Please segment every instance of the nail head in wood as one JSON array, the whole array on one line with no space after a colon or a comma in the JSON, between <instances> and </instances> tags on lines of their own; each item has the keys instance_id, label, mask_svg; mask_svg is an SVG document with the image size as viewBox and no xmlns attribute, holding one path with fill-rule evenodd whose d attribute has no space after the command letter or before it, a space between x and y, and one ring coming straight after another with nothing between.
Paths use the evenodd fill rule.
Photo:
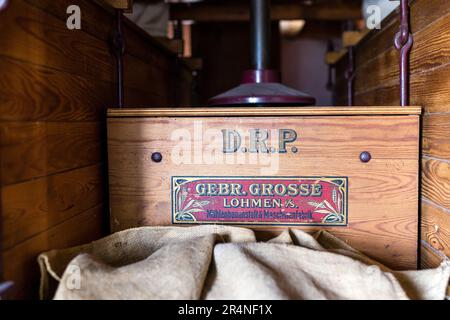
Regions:
<instances>
[{"instance_id":1,"label":"nail head in wood","mask_svg":"<svg viewBox=\"0 0 450 320\"><path fill-rule=\"evenodd\" d=\"M371 154L369 152L365 151L363 151L362 153L361 151L360 158L361 162L366 163L370 161L371 159Z\"/></svg>"},{"instance_id":2,"label":"nail head in wood","mask_svg":"<svg viewBox=\"0 0 450 320\"><path fill-rule=\"evenodd\" d=\"M152 153L151 157L152 161L158 163L162 161L162 154L159 152L156 152Z\"/></svg>"}]
</instances>

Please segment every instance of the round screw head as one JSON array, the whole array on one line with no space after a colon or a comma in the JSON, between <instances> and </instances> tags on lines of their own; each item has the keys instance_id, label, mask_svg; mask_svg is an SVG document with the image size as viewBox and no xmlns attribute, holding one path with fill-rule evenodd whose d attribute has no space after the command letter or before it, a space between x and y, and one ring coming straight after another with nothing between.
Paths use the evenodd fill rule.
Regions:
<instances>
[{"instance_id":1,"label":"round screw head","mask_svg":"<svg viewBox=\"0 0 450 320\"><path fill-rule=\"evenodd\" d=\"M151 157L152 161L158 163L162 161L162 156L160 152L156 152L152 153Z\"/></svg>"},{"instance_id":2,"label":"round screw head","mask_svg":"<svg viewBox=\"0 0 450 320\"><path fill-rule=\"evenodd\" d=\"M371 160L371 156L370 152L364 151L362 153L361 151L360 158L361 162L366 163L370 161Z\"/></svg>"}]
</instances>

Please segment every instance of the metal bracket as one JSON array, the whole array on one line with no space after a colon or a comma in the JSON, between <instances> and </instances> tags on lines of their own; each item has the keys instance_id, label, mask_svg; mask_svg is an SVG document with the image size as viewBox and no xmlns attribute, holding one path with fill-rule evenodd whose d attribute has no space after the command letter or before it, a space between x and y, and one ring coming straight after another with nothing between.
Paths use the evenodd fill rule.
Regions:
<instances>
[{"instance_id":1,"label":"metal bracket","mask_svg":"<svg viewBox=\"0 0 450 320\"><path fill-rule=\"evenodd\" d=\"M111 43L112 51L115 57L116 61L117 95L117 103L119 108L123 108L124 104L124 91L123 68L123 58L125 51L125 44L122 26L123 22L123 10L116 10L116 15L115 28L112 35L111 39Z\"/></svg>"},{"instance_id":2,"label":"metal bracket","mask_svg":"<svg viewBox=\"0 0 450 320\"><path fill-rule=\"evenodd\" d=\"M176 78L177 79L174 86L174 90L175 106L179 107L181 103L181 81L177 80L181 78L181 63L180 59L183 55L183 49L182 52L174 57L175 61L174 65ZM181 40L183 40L183 25L181 20L177 20L174 24L174 39Z\"/></svg>"},{"instance_id":3,"label":"metal bracket","mask_svg":"<svg viewBox=\"0 0 450 320\"><path fill-rule=\"evenodd\" d=\"M400 9L401 14L400 29L396 34L394 40L395 48L400 51L400 59L399 63L400 71L400 106L407 106L409 103L409 54L413 45L413 36L410 30L410 26L409 19L410 9L409 5L408 0L401 0Z\"/></svg>"},{"instance_id":4,"label":"metal bracket","mask_svg":"<svg viewBox=\"0 0 450 320\"><path fill-rule=\"evenodd\" d=\"M355 50L354 46L350 46L349 48L348 46L348 67L346 71L345 72L345 78L347 81L347 98L348 106L353 106L354 104L353 97L354 99L354 82L356 74L355 71Z\"/></svg>"}]
</instances>

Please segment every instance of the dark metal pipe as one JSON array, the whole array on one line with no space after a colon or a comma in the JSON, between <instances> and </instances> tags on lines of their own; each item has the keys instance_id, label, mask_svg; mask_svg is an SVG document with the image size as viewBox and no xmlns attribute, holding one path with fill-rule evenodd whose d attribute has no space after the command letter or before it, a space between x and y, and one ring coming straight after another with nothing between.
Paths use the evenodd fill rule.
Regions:
<instances>
[{"instance_id":1,"label":"dark metal pipe","mask_svg":"<svg viewBox=\"0 0 450 320\"><path fill-rule=\"evenodd\" d=\"M409 54L413 44L413 39L412 35L410 35L406 44L400 48L400 54L400 105L405 106L409 105Z\"/></svg>"},{"instance_id":2,"label":"dark metal pipe","mask_svg":"<svg viewBox=\"0 0 450 320\"><path fill-rule=\"evenodd\" d=\"M326 86L326 89L331 92L332 100L332 105L336 105L336 89L334 81L335 67L335 65L329 64L328 67L328 78ZM334 44L332 40L329 40L327 46L327 52L331 52L334 51Z\"/></svg>"},{"instance_id":3,"label":"dark metal pipe","mask_svg":"<svg viewBox=\"0 0 450 320\"><path fill-rule=\"evenodd\" d=\"M123 69L124 71L123 62L123 57L125 50L125 45L122 26L123 22L123 10L116 10L116 23L112 38L112 47L113 51L116 61L116 70L117 92L117 107L122 108L124 105L124 82Z\"/></svg>"},{"instance_id":4,"label":"dark metal pipe","mask_svg":"<svg viewBox=\"0 0 450 320\"><path fill-rule=\"evenodd\" d=\"M347 98L348 106L353 106L354 104L354 90L355 70L355 48L352 46L348 48L348 68L345 75L347 82Z\"/></svg>"},{"instance_id":5,"label":"dark metal pipe","mask_svg":"<svg viewBox=\"0 0 450 320\"><path fill-rule=\"evenodd\" d=\"M270 0L251 0L250 16L251 26L251 31L252 69L259 70L268 69L270 66L270 16Z\"/></svg>"},{"instance_id":6,"label":"dark metal pipe","mask_svg":"<svg viewBox=\"0 0 450 320\"><path fill-rule=\"evenodd\" d=\"M279 75L275 70L271 70L270 55L270 0L251 0L250 12L251 22L251 59L252 69L245 71L240 85L210 99L209 104L214 106L241 105L251 105L255 106L268 105L315 105L315 99L309 95L283 85L279 81Z\"/></svg>"},{"instance_id":7,"label":"dark metal pipe","mask_svg":"<svg viewBox=\"0 0 450 320\"><path fill-rule=\"evenodd\" d=\"M328 64L328 77L326 85L326 89L330 91L333 90L334 85L333 84L333 70L334 66L330 64L329 66ZM327 53L330 52L334 51L334 45L332 40L328 40L327 45Z\"/></svg>"},{"instance_id":8,"label":"dark metal pipe","mask_svg":"<svg viewBox=\"0 0 450 320\"><path fill-rule=\"evenodd\" d=\"M173 22L174 38L175 39L183 40L183 29L182 22L181 20L177 20Z\"/></svg>"},{"instance_id":9,"label":"dark metal pipe","mask_svg":"<svg viewBox=\"0 0 450 320\"><path fill-rule=\"evenodd\" d=\"M181 81L179 80L181 76L181 69L180 60L178 56L176 56L174 65L175 67L175 73L174 98L174 102L175 106L180 106L181 102ZM183 40L183 28L182 21L178 20L174 22L174 39L181 40ZM179 56L182 57L183 55L183 50Z\"/></svg>"},{"instance_id":10,"label":"dark metal pipe","mask_svg":"<svg viewBox=\"0 0 450 320\"><path fill-rule=\"evenodd\" d=\"M119 43L117 62L117 77L118 85L117 83L118 89L118 106L123 109L124 103L124 88L123 63L124 47L124 43L122 27L123 14L122 10L117 10L117 28Z\"/></svg>"},{"instance_id":11,"label":"dark metal pipe","mask_svg":"<svg viewBox=\"0 0 450 320\"><path fill-rule=\"evenodd\" d=\"M409 5L408 0L401 0L400 8L401 12L400 11L401 19L401 29L400 31L401 43L404 44L407 42L409 35Z\"/></svg>"},{"instance_id":12,"label":"dark metal pipe","mask_svg":"<svg viewBox=\"0 0 450 320\"><path fill-rule=\"evenodd\" d=\"M4 266L3 256L1 254L0 257L0 301L2 298L8 290L12 288L13 284L13 282L9 281L5 282L1 282L2 281L4 280L3 274ZM2 11L6 9L8 5L9 0L0 0L0 11ZM0 239L2 239L3 222L3 218L1 210L0 211ZM3 247L1 242L0 245L0 251L3 251ZM0 200L0 206L1 204L1 198Z\"/></svg>"},{"instance_id":13,"label":"dark metal pipe","mask_svg":"<svg viewBox=\"0 0 450 320\"><path fill-rule=\"evenodd\" d=\"M354 106L354 83L356 74L355 65L355 59L356 51L354 46L348 46L348 64L347 69L345 72L345 77L347 81L347 102L348 106ZM354 21L348 20L344 26L345 30L350 31L355 30L355 25Z\"/></svg>"}]
</instances>

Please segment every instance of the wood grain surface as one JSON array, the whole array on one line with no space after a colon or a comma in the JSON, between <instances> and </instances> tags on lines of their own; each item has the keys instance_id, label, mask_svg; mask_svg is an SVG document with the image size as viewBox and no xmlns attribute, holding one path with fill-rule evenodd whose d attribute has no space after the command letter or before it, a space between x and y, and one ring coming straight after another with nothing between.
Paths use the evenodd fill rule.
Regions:
<instances>
[{"instance_id":1,"label":"wood grain surface","mask_svg":"<svg viewBox=\"0 0 450 320\"><path fill-rule=\"evenodd\" d=\"M115 117L204 117L237 116L241 117L250 116L308 116L313 116L324 115L328 116L335 115L416 115L421 114L421 107L365 107L300 107L268 107L229 107L225 108L205 107L183 108L179 109L171 108L130 108L122 109L114 108L108 109L108 117L112 118Z\"/></svg>"},{"instance_id":2,"label":"wood grain surface","mask_svg":"<svg viewBox=\"0 0 450 320\"><path fill-rule=\"evenodd\" d=\"M104 138L104 131L101 123L93 122L8 122L0 127L2 139L0 146L2 154L1 164L4 170L2 176L2 184L7 185L27 180L98 163L102 161L102 135Z\"/></svg>"},{"instance_id":3,"label":"wood grain surface","mask_svg":"<svg viewBox=\"0 0 450 320\"><path fill-rule=\"evenodd\" d=\"M0 101L2 108L0 115L0 121L99 121L104 119L106 107L114 103L114 98L111 94L114 88L112 83L100 81L94 82L87 78L6 57L0 57L0 70L9 70L0 76Z\"/></svg>"},{"instance_id":4,"label":"wood grain surface","mask_svg":"<svg viewBox=\"0 0 450 320\"><path fill-rule=\"evenodd\" d=\"M422 201L422 209L421 216L422 220L421 233L421 238L433 247L444 255L450 256L450 211L436 205L432 202L426 199Z\"/></svg>"},{"instance_id":5,"label":"wood grain surface","mask_svg":"<svg viewBox=\"0 0 450 320\"><path fill-rule=\"evenodd\" d=\"M428 114L423 117L422 130L422 149L423 155L434 157L442 159L449 159L450 153L450 113L448 114Z\"/></svg>"},{"instance_id":6,"label":"wood grain surface","mask_svg":"<svg viewBox=\"0 0 450 320\"><path fill-rule=\"evenodd\" d=\"M67 29L65 21L67 14L59 17L54 16L22 1L12 1L9 8L2 16L2 23L0 27L0 31L3 35L0 44L0 51L2 55L40 65L44 64L51 67L74 74L82 75L101 80L110 81L114 75L113 63L114 59L109 52L108 43L86 33L73 31Z\"/></svg>"},{"instance_id":7,"label":"wood grain surface","mask_svg":"<svg viewBox=\"0 0 450 320\"><path fill-rule=\"evenodd\" d=\"M36 261L38 254L54 249L62 249L91 242L98 239L105 234L103 221L104 217L104 207L99 205L73 217L55 226L40 233L36 236L25 241L7 250L3 251L3 260L6 262L4 266L4 278L14 281L15 285L6 298L23 299L38 298L39 269Z\"/></svg>"},{"instance_id":8,"label":"wood grain surface","mask_svg":"<svg viewBox=\"0 0 450 320\"><path fill-rule=\"evenodd\" d=\"M433 248L429 243L425 241L421 241L420 252L421 250L421 268L424 269L435 268L439 267L442 262L446 259L446 256L441 253Z\"/></svg>"},{"instance_id":9,"label":"wood grain surface","mask_svg":"<svg viewBox=\"0 0 450 320\"><path fill-rule=\"evenodd\" d=\"M87 167L70 171L8 186L2 189L2 201L4 208L2 215L4 228L3 237L3 247L7 249L74 216L105 202L104 190L106 186L103 179L104 169L100 164Z\"/></svg>"},{"instance_id":10,"label":"wood grain surface","mask_svg":"<svg viewBox=\"0 0 450 320\"><path fill-rule=\"evenodd\" d=\"M424 157L422 160L422 195L435 203L448 209L450 208L450 163Z\"/></svg>"}]
</instances>

